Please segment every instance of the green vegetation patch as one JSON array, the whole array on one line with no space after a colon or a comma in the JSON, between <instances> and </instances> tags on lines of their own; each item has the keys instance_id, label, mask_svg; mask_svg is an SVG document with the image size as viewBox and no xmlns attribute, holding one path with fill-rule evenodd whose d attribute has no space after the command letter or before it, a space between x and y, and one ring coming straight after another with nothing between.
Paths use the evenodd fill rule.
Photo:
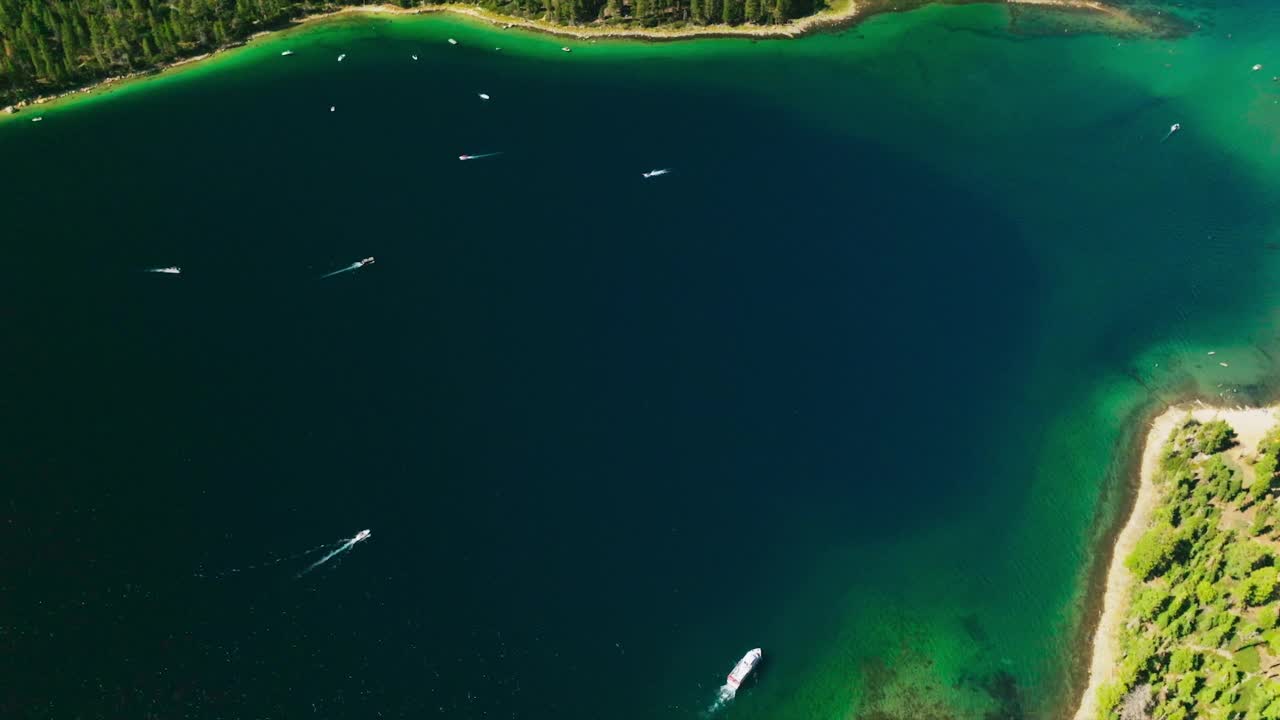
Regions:
<instances>
[{"instance_id":1,"label":"green vegetation patch","mask_svg":"<svg viewBox=\"0 0 1280 720\"><path fill-rule=\"evenodd\" d=\"M1235 653L1234 657L1237 667L1242 671L1246 673L1257 673L1260 669L1261 659L1258 647L1254 645Z\"/></svg>"},{"instance_id":2,"label":"green vegetation patch","mask_svg":"<svg viewBox=\"0 0 1280 720\"><path fill-rule=\"evenodd\" d=\"M299 17L365 3L349 0L0 0L0 105L103 78L144 70L242 41L257 31L283 25ZM807 16L825 8L824 0L524 0L471 0L469 4L508 16L541 20L569 26L598 23L640 27L728 24L776 24ZM400 7L429 6L446 0L384 0Z\"/></svg>"},{"instance_id":3,"label":"green vegetation patch","mask_svg":"<svg viewBox=\"0 0 1280 720\"><path fill-rule=\"evenodd\" d=\"M1163 719L1280 720L1280 678L1270 659L1280 655L1280 629L1276 629L1280 598L1280 504L1276 497L1277 469L1280 465L1280 428L1270 432L1253 457L1231 457L1237 434L1222 420L1204 423L1189 419L1172 432L1163 450L1155 482L1162 494L1151 524L1124 562L1137 579L1121 636L1121 660L1112 682L1099 689L1099 720Z\"/></svg>"}]
</instances>

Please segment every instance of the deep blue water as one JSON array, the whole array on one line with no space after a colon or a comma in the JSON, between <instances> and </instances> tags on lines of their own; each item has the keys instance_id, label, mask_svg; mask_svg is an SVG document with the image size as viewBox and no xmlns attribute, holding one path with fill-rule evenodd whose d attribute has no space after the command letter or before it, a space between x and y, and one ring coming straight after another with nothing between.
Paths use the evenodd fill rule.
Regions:
<instances>
[{"instance_id":1,"label":"deep blue water","mask_svg":"<svg viewBox=\"0 0 1280 720\"><path fill-rule=\"evenodd\" d=\"M369 23L298 35L291 65L270 45L234 67L51 115L44 124L0 127L6 256L1 326L7 339L5 503L0 713L12 717L693 718L740 654L760 644L769 658L757 686L728 712L738 717L834 717L879 681L870 666L902 664L895 643L983 678L1004 666L1021 690L1020 715L1045 716L1062 688L1077 592L1117 425L1099 427L1077 443L1084 475L1031 484L1053 426L1074 411L1099 374L1123 375L1148 344L1186 331L1186 313L1144 304L1182 287L1141 271L1165 238L1131 223L1165 198L1140 189L1110 205L1085 183L1103 166L1146 167L1082 140L1071 173L1011 199L1012 167L1037 168L1023 145L965 149L992 162L961 180L948 138L909 106L910 89L868 108L876 89L851 85L799 107L739 88L739 72L780 87L838 78L845 62L734 43L725 58L654 48L656 71L626 56L567 65L545 41L506 39L522 53L481 53L495 35L435 20L403 27ZM1242 175L1191 181L1171 225L1268 223L1275 204ZM247 567L366 529L374 534L335 565L295 580L303 562ZM1031 215L1046 192L1077 206L1100 236L1082 234L1082 259L1064 262L1057 217ZM883 623L849 613L850 597L924 626L886 642ZM1023 545L1019 517L1050 518L1043 548ZM1059 512L1036 504L1078 480L1081 493ZM968 63L970 50L907 45L905 50ZM376 265L323 281L318 275L372 254ZM1187 141L1206 168L1226 161L1205 141ZM1070 50L1023 39L1034 63ZM814 40L829 52L861 41L849 33ZM1124 409L1152 402L1145 390L1126 385ZM984 52L1007 41L954 31ZM140 274L139 269L181 264L181 277ZM989 16L954 9L946 17L983 25ZM459 164L458 153L504 153L500 158ZM1043 587L1018 587L1019 573L1043 574ZM1187 241L1178 262L1198 262L1202 248ZM645 182L640 171L671 166L673 174ZM445 33L467 34L463 49L442 44ZM1230 248L1234 258L1256 258L1254 244ZM853 133L833 116L866 119Z\"/></svg>"}]
</instances>

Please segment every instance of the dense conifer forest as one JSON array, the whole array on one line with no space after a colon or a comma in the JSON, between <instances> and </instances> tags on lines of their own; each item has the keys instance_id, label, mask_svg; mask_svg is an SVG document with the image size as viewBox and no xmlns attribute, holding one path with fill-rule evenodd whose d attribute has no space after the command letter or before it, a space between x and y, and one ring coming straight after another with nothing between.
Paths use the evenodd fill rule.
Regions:
<instances>
[{"instance_id":1,"label":"dense conifer forest","mask_svg":"<svg viewBox=\"0 0 1280 720\"><path fill-rule=\"evenodd\" d=\"M86 83L100 78L144 69L241 41L255 32L279 26L297 17L361 3L308 0L0 0L0 105ZM478 6L511 16L539 18L564 24L612 22L653 26L665 24L778 23L812 13L821 6L821 0L476 0ZM393 4L408 6L432 4L421 0L391 0Z\"/></svg>"}]
</instances>

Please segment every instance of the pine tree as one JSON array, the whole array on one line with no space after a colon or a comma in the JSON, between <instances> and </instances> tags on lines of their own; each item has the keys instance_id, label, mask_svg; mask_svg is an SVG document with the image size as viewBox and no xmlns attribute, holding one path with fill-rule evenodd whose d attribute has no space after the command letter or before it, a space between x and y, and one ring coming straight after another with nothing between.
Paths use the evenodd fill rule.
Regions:
<instances>
[{"instance_id":1,"label":"pine tree","mask_svg":"<svg viewBox=\"0 0 1280 720\"><path fill-rule=\"evenodd\" d=\"M736 25L742 21L743 7L743 0L723 0L723 11L722 15L724 24Z\"/></svg>"}]
</instances>

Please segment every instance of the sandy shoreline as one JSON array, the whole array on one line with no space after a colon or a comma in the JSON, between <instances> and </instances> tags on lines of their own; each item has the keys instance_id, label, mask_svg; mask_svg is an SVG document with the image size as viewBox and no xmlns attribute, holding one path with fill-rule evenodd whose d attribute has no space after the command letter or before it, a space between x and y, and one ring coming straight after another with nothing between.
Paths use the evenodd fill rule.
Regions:
<instances>
[{"instance_id":1,"label":"sandy shoreline","mask_svg":"<svg viewBox=\"0 0 1280 720\"><path fill-rule=\"evenodd\" d=\"M92 94L131 81L156 76L171 70L198 63L251 43L256 39L308 24L344 16L367 15L415 16L436 13L449 13L474 19L502 29L517 28L555 36L583 39L631 39L649 41L671 41L683 39L745 37L764 39L795 38L825 29L847 26L861 19L868 12L859 0L843 0L844 5L780 25L714 25L674 28L631 28L558 25L544 21L505 16L463 4L447 4L410 8L379 4L346 7L330 12L302 17L284 28L256 33L241 41L198 55L159 65L153 68L105 78L82 87L36 98L0 109L0 121L13 117L25 108L42 105L58 100ZM998 4L1042 6L1096 12L1137 25L1142 24L1121 10L1096 0L990 0Z\"/></svg>"},{"instance_id":2,"label":"sandy shoreline","mask_svg":"<svg viewBox=\"0 0 1280 720\"><path fill-rule=\"evenodd\" d=\"M493 13L470 5L451 3L412 8L403 8L391 5L369 5L346 8L330 13L304 18L301 22L344 14L368 12L401 15L414 15L441 12L457 14L486 22L504 29L517 28L535 31L551 35L581 39L604 38L658 41L694 38L745 37L776 39L800 37L822 29L846 25L860 18L869 11L860 0L835 0L832 8L779 25L723 24L678 27L635 28L582 26L567 26L535 19L520 18ZM1097 0L988 0L995 4L1024 5L1091 11L1113 16L1129 18L1127 13Z\"/></svg>"},{"instance_id":3,"label":"sandy shoreline","mask_svg":"<svg viewBox=\"0 0 1280 720\"><path fill-rule=\"evenodd\" d=\"M1153 481L1163 446L1173 429L1189 415L1202 422L1217 419L1225 419L1236 431L1239 448L1251 453L1268 430L1276 424L1275 408L1226 409L1209 407L1198 404L1171 406L1153 421L1147 434L1142 453L1138 492L1131 512L1113 546L1107 574L1101 616L1094 631L1087 685L1074 716L1074 720L1093 720L1097 713L1097 691L1110 677L1119 661L1118 635L1127 607L1128 595L1134 580L1124 562L1150 523L1151 515L1161 497Z\"/></svg>"}]
</instances>

